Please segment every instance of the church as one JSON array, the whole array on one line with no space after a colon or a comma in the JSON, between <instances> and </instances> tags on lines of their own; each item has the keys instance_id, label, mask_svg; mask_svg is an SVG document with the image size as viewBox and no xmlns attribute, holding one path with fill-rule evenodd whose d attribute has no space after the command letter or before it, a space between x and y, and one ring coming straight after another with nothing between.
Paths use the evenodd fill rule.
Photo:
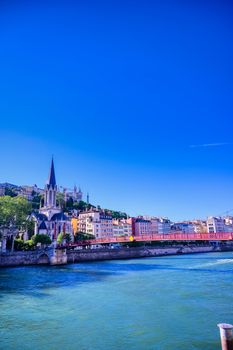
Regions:
<instances>
[{"instance_id":1,"label":"church","mask_svg":"<svg viewBox=\"0 0 233 350\"><path fill-rule=\"evenodd\" d=\"M52 158L51 165L48 180L45 186L44 195L44 199L41 203L39 213L32 213L31 217L35 224L35 234L48 234L52 240L55 240L60 232L72 234L72 229L71 222L67 215L64 214L59 205L56 197L58 189L57 187L54 166L54 162Z\"/></svg>"}]
</instances>

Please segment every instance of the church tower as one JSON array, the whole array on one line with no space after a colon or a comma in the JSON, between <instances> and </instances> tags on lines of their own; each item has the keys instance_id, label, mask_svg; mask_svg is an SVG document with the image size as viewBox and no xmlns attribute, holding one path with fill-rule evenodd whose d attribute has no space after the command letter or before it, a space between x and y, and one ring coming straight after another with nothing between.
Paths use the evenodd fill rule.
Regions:
<instances>
[{"instance_id":1,"label":"church tower","mask_svg":"<svg viewBox=\"0 0 233 350\"><path fill-rule=\"evenodd\" d=\"M73 194L73 200L76 201L77 199L77 187L78 186L74 185Z\"/></svg>"},{"instance_id":2,"label":"church tower","mask_svg":"<svg viewBox=\"0 0 233 350\"><path fill-rule=\"evenodd\" d=\"M82 201L83 194L80 187L79 188L79 189L77 193L77 200L78 202Z\"/></svg>"},{"instance_id":3,"label":"church tower","mask_svg":"<svg viewBox=\"0 0 233 350\"><path fill-rule=\"evenodd\" d=\"M54 168L53 157L52 159L48 181L46 185L45 186L45 191L44 206L48 208L56 208L56 200L57 188L55 174Z\"/></svg>"},{"instance_id":4,"label":"church tower","mask_svg":"<svg viewBox=\"0 0 233 350\"><path fill-rule=\"evenodd\" d=\"M59 213L61 212L60 208L57 207L56 202L57 187L56 182L53 157L52 159L48 180L46 186L45 184L44 202L44 206L40 208L40 213L46 214L50 221L50 219L53 215L54 214Z\"/></svg>"}]
</instances>

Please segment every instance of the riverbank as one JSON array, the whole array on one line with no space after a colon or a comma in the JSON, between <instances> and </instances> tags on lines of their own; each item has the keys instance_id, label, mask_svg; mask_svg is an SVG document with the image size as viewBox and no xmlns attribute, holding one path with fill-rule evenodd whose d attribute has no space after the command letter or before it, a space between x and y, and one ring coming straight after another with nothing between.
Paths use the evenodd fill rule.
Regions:
<instances>
[{"instance_id":1,"label":"riverbank","mask_svg":"<svg viewBox=\"0 0 233 350\"><path fill-rule=\"evenodd\" d=\"M107 260L126 259L172 255L201 253L227 251L233 251L233 243L230 244L226 244L215 246L214 245L186 246L179 245L175 246L153 247L154 246L136 247L131 247L129 248L123 247L119 249L99 249L67 250L67 263L72 263ZM47 249L42 250L30 251L21 252L5 253L0 255L0 267L35 265L50 265L51 259L51 250Z\"/></svg>"}]
</instances>

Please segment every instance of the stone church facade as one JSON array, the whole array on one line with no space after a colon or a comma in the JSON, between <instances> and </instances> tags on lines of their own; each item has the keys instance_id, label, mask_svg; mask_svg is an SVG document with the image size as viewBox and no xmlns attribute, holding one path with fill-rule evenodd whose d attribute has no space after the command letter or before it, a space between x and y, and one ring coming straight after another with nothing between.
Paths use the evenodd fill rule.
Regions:
<instances>
[{"instance_id":1,"label":"stone church facade","mask_svg":"<svg viewBox=\"0 0 233 350\"><path fill-rule=\"evenodd\" d=\"M63 213L56 199L57 191L58 191L57 187L55 174L54 163L53 158L52 160L48 180L46 186L45 184L44 199L43 204L40 205L39 213L32 213L31 216L35 223L35 234L48 234L52 240L56 240L58 234L62 232L72 234L72 230L71 221L68 216Z\"/></svg>"}]
</instances>

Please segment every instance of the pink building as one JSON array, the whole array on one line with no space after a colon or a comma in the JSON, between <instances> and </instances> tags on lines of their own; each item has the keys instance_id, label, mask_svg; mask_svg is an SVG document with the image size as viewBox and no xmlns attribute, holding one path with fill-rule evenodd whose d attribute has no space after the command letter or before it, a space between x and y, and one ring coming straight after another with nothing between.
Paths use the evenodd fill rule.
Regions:
<instances>
[{"instance_id":1,"label":"pink building","mask_svg":"<svg viewBox=\"0 0 233 350\"><path fill-rule=\"evenodd\" d=\"M151 234L151 222L150 220L146 220L142 218L133 218L134 224L133 226L134 230L134 234L137 235L144 235Z\"/></svg>"}]
</instances>

